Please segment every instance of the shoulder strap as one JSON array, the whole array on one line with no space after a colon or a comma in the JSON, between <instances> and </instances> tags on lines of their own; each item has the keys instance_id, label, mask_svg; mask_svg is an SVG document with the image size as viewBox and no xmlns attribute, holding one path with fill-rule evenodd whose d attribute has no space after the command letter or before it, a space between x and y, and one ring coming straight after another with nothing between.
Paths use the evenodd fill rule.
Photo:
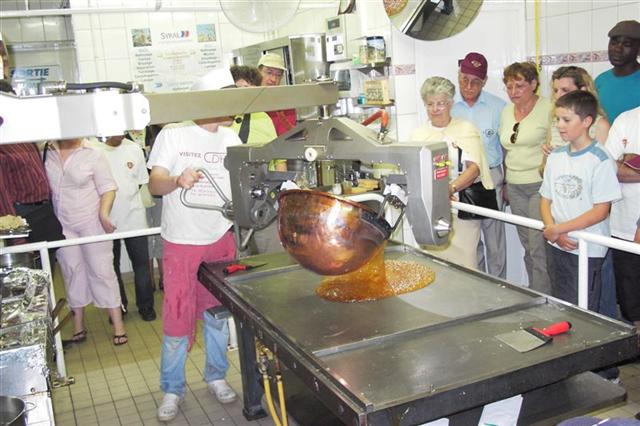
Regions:
<instances>
[{"instance_id":1,"label":"shoulder strap","mask_svg":"<svg viewBox=\"0 0 640 426\"><path fill-rule=\"evenodd\" d=\"M250 129L250 120L251 114L244 114L242 119L242 123L238 133L238 136L244 144L248 142L249 133Z\"/></svg>"},{"instance_id":2,"label":"shoulder strap","mask_svg":"<svg viewBox=\"0 0 640 426\"><path fill-rule=\"evenodd\" d=\"M458 154L458 173L462 173L463 169L462 158L462 150L458 147L457 146Z\"/></svg>"},{"instance_id":3,"label":"shoulder strap","mask_svg":"<svg viewBox=\"0 0 640 426\"><path fill-rule=\"evenodd\" d=\"M49 142L47 141L44 146L43 151L42 161L44 165L46 163L47 155L49 148Z\"/></svg>"}]
</instances>

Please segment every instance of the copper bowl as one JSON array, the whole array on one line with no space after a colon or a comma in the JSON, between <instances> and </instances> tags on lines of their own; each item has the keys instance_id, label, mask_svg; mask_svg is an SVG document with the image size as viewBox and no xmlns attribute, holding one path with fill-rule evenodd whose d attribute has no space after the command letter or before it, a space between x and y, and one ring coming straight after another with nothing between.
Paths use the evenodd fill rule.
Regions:
<instances>
[{"instance_id":1,"label":"copper bowl","mask_svg":"<svg viewBox=\"0 0 640 426\"><path fill-rule=\"evenodd\" d=\"M376 251L391 234L392 228L383 218L378 218L376 212L361 204L326 193L307 190L291 190L280 193L278 200L278 224L280 239L285 249L304 267L322 275L341 275L355 270L367 263L374 255Z\"/></svg>"}]
</instances>

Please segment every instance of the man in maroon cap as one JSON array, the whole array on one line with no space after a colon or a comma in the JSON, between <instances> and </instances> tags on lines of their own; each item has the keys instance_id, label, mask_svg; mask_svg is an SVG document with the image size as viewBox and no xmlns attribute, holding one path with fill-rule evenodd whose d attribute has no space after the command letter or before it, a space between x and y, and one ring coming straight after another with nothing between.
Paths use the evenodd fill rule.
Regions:
<instances>
[{"instance_id":1,"label":"man in maroon cap","mask_svg":"<svg viewBox=\"0 0 640 426\"><path fill-rule=\"evenodd\" d=\"M453 117L464 119L473 123L481 134L495 189L499 208L503 209L503 188L504 176L502 166L503 159L502 150L498 133L501 112L507 102L492 94L483 90L487 80L487 60L481 53L471 52L459 61L459 71L458 75L459 89L451 113ZM482 237L478 246L478 268L492 275L502 278L506 278L506 247L504 222L487 218L481 220L481 227Z\"/></svg>"},{"instance_id":2,"label":"man in maroon cap","mask_svg":"<svg viewBox=\"0 0 640 426\"><path fill-rule=\"evenodd\" d=\"M595 81L596 87L600 101L607 115L608 121L612 124L619 114L640 106L640 64L637 59L640 48L640 22L633 20L625 20L617 23L609 32L608 56L613 68L600 74Z\"/></svg>"}]
</instances>

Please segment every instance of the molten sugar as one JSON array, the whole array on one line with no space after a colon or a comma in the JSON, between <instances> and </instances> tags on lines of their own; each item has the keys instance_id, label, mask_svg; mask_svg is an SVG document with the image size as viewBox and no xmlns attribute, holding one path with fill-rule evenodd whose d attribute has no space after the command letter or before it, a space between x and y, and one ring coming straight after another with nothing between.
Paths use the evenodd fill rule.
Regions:
<instances>
[{"instance_id":1,"label":"molten sugar","mask_svg":"<svg viewBox=\"0 0 640 426\"><path fill-rule=\"evenodd\" d=\"M323 278L321 285L315 290L319 296L331 301L348 302L359 302L376 300L417 290L425 287L435 280L435 272L425 265L413 262L393 260L384 261L384 244L369 262L360 268L348 274Z\"/></svg>"}]
</instances>

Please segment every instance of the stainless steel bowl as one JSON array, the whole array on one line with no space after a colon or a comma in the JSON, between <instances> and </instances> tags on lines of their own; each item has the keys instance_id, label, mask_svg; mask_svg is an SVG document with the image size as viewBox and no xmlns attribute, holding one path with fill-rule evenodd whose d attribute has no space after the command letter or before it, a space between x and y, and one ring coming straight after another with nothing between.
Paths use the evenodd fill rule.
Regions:
<instances>
[{"instance_id":1,"label":"stainless steel bowl","mask_svg":"<svg viewBox=\"0 0 640 426\"><path fill-rule=\"evenodd\" d=\"M382 218L378 218L376 212L361 204L323 192L304 190L289 190L281 193L278 200L278 223L280 239L285 249L304 267L322 275L339 275L354 271L369 261L378 249L391 234L391 226Z\"/></svg>"}]
</instances>

